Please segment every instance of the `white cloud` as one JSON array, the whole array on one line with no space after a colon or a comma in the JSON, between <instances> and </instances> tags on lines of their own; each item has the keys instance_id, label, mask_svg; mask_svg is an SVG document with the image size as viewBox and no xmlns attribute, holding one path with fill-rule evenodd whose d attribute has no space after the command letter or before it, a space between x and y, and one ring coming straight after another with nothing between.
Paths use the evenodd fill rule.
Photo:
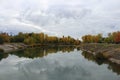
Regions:
<instances>
[{"instance_id":1,"label":"white cloud","mask_svg":"<svg viewBox=\"0 0 120 80\"><path fill-rule=\"evenodd\" d=\"M108 32L120 30L120 6L120 1L118 0L33 0L1 0L0 3L0 31L6 31L10 32L11 31L16 32L20 31L27 32L45 32L49 34L66 35L70 35L74 37L79 37L85 34L89 34L104 33L104 34Z\"/></svg>"}]
</instances>

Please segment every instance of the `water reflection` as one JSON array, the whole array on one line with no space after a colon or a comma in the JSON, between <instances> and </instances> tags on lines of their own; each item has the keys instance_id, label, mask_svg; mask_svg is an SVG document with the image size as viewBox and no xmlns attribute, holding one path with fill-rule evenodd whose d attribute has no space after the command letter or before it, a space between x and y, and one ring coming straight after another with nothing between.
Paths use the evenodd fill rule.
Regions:
<instances>
[{"instance_id":1,"label":"water reflection","mask_svg":"<svg viewBox=\"0 0 120 80\"><path fill-rule=\"evenodd\" d=\"M31 48L14 52L12 52L8 54L0 54L0 60L1 58L0 65L0 80L120 80L120 76L119 75L120 73L119 66L109 62L105 60L99 59L98 59L94 56L91 54L76 49L75 47L71 46L67 46L63 47L47 47L35 48ZM118 74L116 74L112 73L114 72Z\"/></svg>"},{"instance_id":2,"label":"water reflection","mask_svg":"<svg viewBox=\"0 0 120 80\"><path fill-rule=\"evenodd\" d=\"M84 70L84 67L80 65L76 65L79 63L78 61L73 64L74 63L70 63L66 61L63 59L61 59L65 62L59 61L57 61L61 58L56 59L52 59L52 60L47 58L44 58L40 59L36 59L33 61L26 64L20 64L16 66L20 68L18 68L20 72L21 71L25 76L22 78L26 79L25 75L26 77L27 75L27 79L30 80L41 80L39 79L44 80L74 80L72 79L77 80L77 79L79 80L79 79L83 80L87 80L85 79L90 80L88 79L91 74L88 70L87 72L85 68ZM71 61L71 60L67 58L67 59Z\"/></svg>"},{"instance_id":3,"label":"water reflection","mask_svg":"<svg viewBox=\"0 0 120 80\"><path fill-rule=\"evenodd\" d=\"M24 50L14 51L16 52L7 53L3 54L5 53L0 54L0 60L4 59L2 58L7 58L9 54L16 55L19 57L33 58L41 57L46 56L49 54L54 53L56 53L60 51L64 53L66 52L70 53L68 52L74 51L75 47L73 46L60 46L62 47L58 46L60 47L57 46L55 47L46 47L32 48L28 48Z\"/></svg>"},{"instance_id":4,"label":"water reflection","mask_svg":"<svg viewBox=\"0 0 120 80\"><path fill-rule=\"evenodd\" d=\"M85 58L90 61L92 61L98 64L98 65L107 64L108 65L108 69L109 69L118 74L119 76L120 74L120 65L112 63L113 62L108 61L105 59L99 59L92 54L88 53L84 51L83 50L82 54L84 57Z\"/></svg>"}]
</instances>

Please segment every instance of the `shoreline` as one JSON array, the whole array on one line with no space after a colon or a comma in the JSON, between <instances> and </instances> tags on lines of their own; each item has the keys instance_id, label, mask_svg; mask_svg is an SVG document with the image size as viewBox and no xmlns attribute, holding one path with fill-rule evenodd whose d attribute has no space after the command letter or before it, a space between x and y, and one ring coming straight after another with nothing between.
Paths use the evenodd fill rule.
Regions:
<instances>
[{"instance_id":1,"label":"shoreline","mask_svg":"<svg viewBox=\"0 0 120 80\"><path fill-rule=\"evenodd\" d=\"M16 51L22 49L30 48L39 47L47 46L48 47L63 46L74 46L78 48L76 49L79 49L83 51L87 52L95 56L96 58L101 59L105 59L109 60L109 61L120 65L120 44L112 44L98 43L89 43L77 45L61 45L49 44L45 45L37 44L31 45L27 45L23 43L7 43L0 45L0 53L7 53Z\"/></svg>"},{"instance_id":2,"label":"shoreline","mask_svg":"<svg viewBox=\"0 0 120 80\"><path fill-rule=\"evenodd\" d=\"M45 46L49 47L62 46L77 46L75 45L63 45L49 44L43 44L45 45L40 44L28 45L27 45L23 43L7 43L0 45L0 53L7 53L15 51L22 49L30 48L39 47L44 47L42 46L46 47Z\"/></svg>"},{"instance_id":3,"label":"shoreline","mask_svg":"<svg viewBox=\"0 0 120 80\"><path fill-rule=\"evenodd\" d=\"M112 44L98 43L87 43L85 44L81 44L81 45L76 48L78 48L89 53L94 55L96 57L102 59L106 59L112 62L120 65L120 44Z\"/></svg>"},{"instance_id":4,"label":"shoreline","mask_svg":"<svg viewBox=\"0 0 120 80\"><path fill-rule=\"evenodd\" d=\"M2 53L6 53L18 50L27 48L29 46L24 44L25 43L6 43L1 45L0 46L0 52Z\"/></svg>"}]
</instances>

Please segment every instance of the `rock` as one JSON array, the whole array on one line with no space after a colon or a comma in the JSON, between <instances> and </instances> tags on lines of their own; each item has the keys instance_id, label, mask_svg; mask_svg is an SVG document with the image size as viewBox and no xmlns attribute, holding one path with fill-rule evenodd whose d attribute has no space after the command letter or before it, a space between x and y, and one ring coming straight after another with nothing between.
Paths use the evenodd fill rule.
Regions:
<instances>
[{"instance_id":1,"label":"rock","mask_svg":"<svg viewBox=\"0 0 120 80\"><path fill-rule=\"evenodd\" d=\"M25 48L26 45L22 43L5 43L7 44L0 45L0 49L4 51L2 52L6 52L4 53L9 52L16 50Z\"/></svg>"},{"instance_id":2,"label":"rock","mask_svg":"<svg viewBox=\"0 0 120 80\"><path fill-rule=\"evenodd\" d=\"M109 60L114 63L119 64L120 64L120 60L114 58L110 58Z\"/></svg>"}]
</instances>

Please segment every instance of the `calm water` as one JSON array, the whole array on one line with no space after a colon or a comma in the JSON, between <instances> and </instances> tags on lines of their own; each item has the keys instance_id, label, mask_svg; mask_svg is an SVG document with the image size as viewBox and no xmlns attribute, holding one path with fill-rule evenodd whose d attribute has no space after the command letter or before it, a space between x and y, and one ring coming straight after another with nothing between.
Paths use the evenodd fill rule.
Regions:
<instances>
[{"instance_id":1,"label":"calm water","mask_svg":"<svg viewBox=\"0 0 120 80\"><path fill-rule=\"evenodd\" d=\"M120 66L109 62L105 60L99 60L97 59L92 55L88 53L78 50L73 47L59 47L45 48L41 47L43 48L38 48L21 50L16 52L13 52L9 54L0 54L0 80L120 80Z\"/></svg>"}]
</instances>

